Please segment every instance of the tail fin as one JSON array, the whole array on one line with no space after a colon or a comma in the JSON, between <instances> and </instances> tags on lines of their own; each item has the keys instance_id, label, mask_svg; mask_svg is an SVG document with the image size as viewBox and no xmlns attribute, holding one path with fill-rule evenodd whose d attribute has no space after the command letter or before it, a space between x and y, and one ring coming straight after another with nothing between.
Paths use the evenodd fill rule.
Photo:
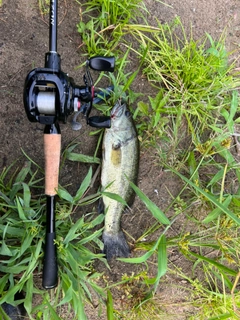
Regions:
<instances>
[{"instance_id":1,"label":"tail fin","mask_svg":"<svg viewBox=\"0 0 240 320\"><path fill-rule=\"evenodd\" d=\"M112 258L121 257L128 257L130 254L130 250L125 237L124 232L120 231L115 235L104 232L103 235L104 248L103 251L106 256L106 257L109 262Z\"/></svg>"}]
</instances>

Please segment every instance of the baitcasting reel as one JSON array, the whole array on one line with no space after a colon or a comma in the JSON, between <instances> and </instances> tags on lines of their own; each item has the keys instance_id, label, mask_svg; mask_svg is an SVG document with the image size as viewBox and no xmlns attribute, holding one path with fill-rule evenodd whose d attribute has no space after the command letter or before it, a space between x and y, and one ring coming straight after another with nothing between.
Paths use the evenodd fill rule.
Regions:
<instances>
[{"instance_id":1,"label":"baitcasting reel","mask_svg":"<svg viewBox=\"0 0 240 320\"><path fill-rule=\"evenodd\" d=\"M48 52L45 57L45 68L37 68L33 70L27 75L24 88L24 104L26 113L30 122L38 122L42 124L49 125L56 123L58 121L65 123L69 115L80 110L82 105L82 102L87 103L82 113L86 116L87 124L94 127L103 128L109 128L111 124L110 117L100 116L88 117L91 111L93 98L94 98L94 90L93 81L89 70L89 66L92 70L114 72L115 58L113 57L103 57L97 56L89 59L86 63L86 72L83 78L85 86L81 86L75 85L74 80L61 70L61 62L59 54L55 52Z\"/></svg>"}]
</instances>

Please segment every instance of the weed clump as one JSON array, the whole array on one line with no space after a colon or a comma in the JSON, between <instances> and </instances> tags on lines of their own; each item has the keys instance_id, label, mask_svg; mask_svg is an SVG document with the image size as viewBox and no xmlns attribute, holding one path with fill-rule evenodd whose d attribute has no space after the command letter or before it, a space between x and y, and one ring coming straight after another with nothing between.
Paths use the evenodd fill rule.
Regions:
<instances>
[{"instance_id":1,"label":"weed clump","mask_svg":"<svg viewBox=\"0 0 240 320\"><path fill-rule=\"evenodd\" d=\"M166 24L158 24L159 32L152 32L150 36L142 32L138 32L138 38L142 52L141 56L145 55L143 66L143 73L154 86L159 89L161 93L158 97L158 105L154 105L155 118L159 123L160 115L184 116L187 121L188 128L192 133L197 127L197 131L201 133L211 125L215 124L217 119L221 118L221 111L224 107L228 109L231 99L231 91L239 86L240 83L234 72L235 64L228 64L229 55L225 48L225 40L223 34L216 43L208 33L202 40L195 41L192 36L188 38L179 18L177 18L172 25ZM146 113L147 107L140 103L139 108L142 113ZM149 110L152 110L152 101Z\"/></svg>"}]
</instances>

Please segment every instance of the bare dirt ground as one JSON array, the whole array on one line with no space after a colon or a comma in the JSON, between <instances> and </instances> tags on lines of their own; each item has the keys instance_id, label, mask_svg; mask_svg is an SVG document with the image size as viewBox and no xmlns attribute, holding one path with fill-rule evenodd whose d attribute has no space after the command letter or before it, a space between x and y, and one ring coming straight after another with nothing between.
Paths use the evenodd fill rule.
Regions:
<instances>
[{"instance_id":1,"label":"bare dirt ground","mask_svg":"<svg viewBox=\"0 0 240 320\"><path fill-rule=\"evenodd\" d=\"M3 4L0 10L0 63L1 73L0 96L0 170L18 158L23 162L22 149L43 168L43 125L28 122L23 105L23 89L25 77L32 68L44 66L44 56L48 49L48 27L41 17L36 0L3 0ZM149 21L154 24L156 18L163 22L171 21L176 15L180 16L184 26L189 30L191 24L194 38L198 38L209 32L216 40L227 25L227 45L229 50L233 50L239 47L240 29L240 0L165 0L166 6L153 0L145 0L145 5L150 12ZM70 74L78 84L83 84L82 79L84 70L74 68L84 61L78 48L81 43L81 38L76 29L76 25L79 21L79 4L73 0L64 1L59 0L59 21L61 21L58 32L58 50L62 59L62 69ZM166 208L171 200L168 190L175 196L179 190L179 181L168 173L153 165L151 154L142 150L140 161L139 186L144 193L162 209ZM180 280L167 275L161 284L157 297L158 301L168 302L169 308L169 319L186 319L195 311L184 306L188 295L175 286ZM153 223L153 219L137 199L136 200L131 214L125 214L123 221L123 228L135 239L141 236L146 229ZM80 133L72 131L70 124L71 116L67 124L61 125L63 150L75 137L81 141L79 151L90 156L95 148L95 138L88 136L89 130L85 125ZM70 162L65 166L60 178L61 185L72 184L72 190L76 189L86 172L86 167ZM111 272L106 272L111 281L121 280L121 274L134 272L128 265L120 263L113 263ZM188 268L188 262L179 258L178 252L169 252L169 258L186 271ZM89 320L97 319L93 311L89 309ZM178 221L171 231L174 235L174 228L180 229L182 221ZM143 92L146 96L150 92ZM163 319L160 314L158 319Z\"/></svg>"}]
</instances>

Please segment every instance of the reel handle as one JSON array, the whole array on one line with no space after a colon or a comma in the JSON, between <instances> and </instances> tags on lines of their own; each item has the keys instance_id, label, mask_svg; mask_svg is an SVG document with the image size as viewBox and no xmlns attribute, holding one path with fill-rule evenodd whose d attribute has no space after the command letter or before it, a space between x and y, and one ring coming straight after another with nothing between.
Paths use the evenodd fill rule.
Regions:
<instances>
[{"instance_id":1,"label":"reel handle","mask_svg":"<svg viewBox=\"0 0 240 320\"><path fill-rule=\"evenodd\" d=\"M115 57L93 56L95 57L90 58L87 62L90 68L97 71L113 72L114 71L115 63Z\"/></svg>"}]
</instances>

